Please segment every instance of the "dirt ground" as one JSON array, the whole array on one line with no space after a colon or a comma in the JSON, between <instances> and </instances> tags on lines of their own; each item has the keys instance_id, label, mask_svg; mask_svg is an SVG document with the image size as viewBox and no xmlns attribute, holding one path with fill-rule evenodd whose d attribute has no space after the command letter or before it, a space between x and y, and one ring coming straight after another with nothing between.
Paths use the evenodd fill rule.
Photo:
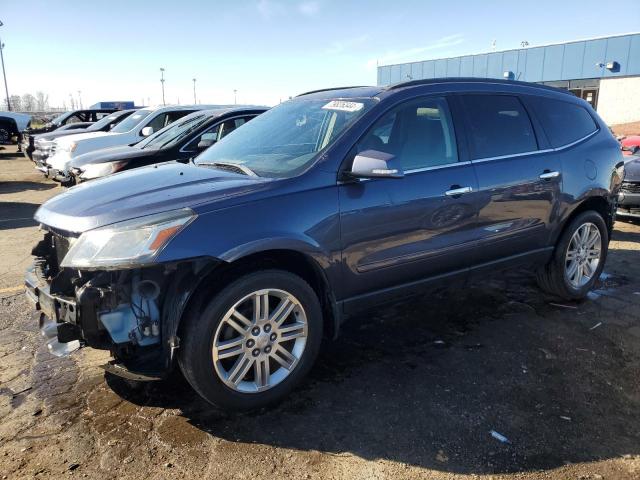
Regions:
<instances>
[{"instance_id":1,"label":"dirt ground","mask_svg":"<svg viewBox=\"0 0 640 480\"><path fill-rule=\"evenodd\" d=\"M41 235L30 218L41 202L63 190L41 178L27 160L6 149L0 152L0 478L108 478L161 478L428 479L476 478L542 479L640 479L640 225L617 222L601 286L586 301L573 304L557 303L538 292L530 272L501 273L481 284L373 312L347 323L338 341L326 345L308 380L281 405L261 412L232 415L213 409L193 393L180 377L132 390L120 380L105 377L99 365L107 359L103 352L84 349L63 360L49 355L37 330L37 316L19 289L31 247ZM491 430L508 438L508 444L491 436Z\"/></svg>"},{"instance_id":2,"label":"dirt ground","mask_svg":"<svg viewBox=\"0 0 640 480\"><path fill-rule=\"evenodd\" d=\"M634 135L640 135L640 122L633 122L630 123L614 125L610 128L612 128L616 135L623 135L627 136Z\"/></svg>"}]
</instances>

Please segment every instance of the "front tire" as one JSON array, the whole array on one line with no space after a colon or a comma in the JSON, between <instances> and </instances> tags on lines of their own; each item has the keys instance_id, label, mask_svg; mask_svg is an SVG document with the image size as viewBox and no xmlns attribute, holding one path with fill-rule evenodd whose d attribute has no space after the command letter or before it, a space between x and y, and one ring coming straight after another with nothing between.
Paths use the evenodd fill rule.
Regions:
<instances>
[{"instance_id":1,"label":"front tire","mask_svg":"<svg viewBox=\"0 0 640 480\"><path fill-rule=\"evenodd\" d=\"M601 215L594 211L585 211L572 220L561 236L556 246L552 260L537 272L538 285L545 291L566 300L579 300L585 298L589 291L593 288L603 269L607 256L609 240L607 227Z\"/></svg>"},{"instance_id":2,"label":"front tire","mask_svg":"<svg viewBox=\"0 0 640 480\"><path fill-rule=\"evenodd\" d=\"M199 311L193 311L184 319L185 323L181 333L181 346L178 360L183 374L192 387L207 401L224 409L245 410L263 407L279 401L298 385L310 369L318 354L322 336L322 315L319 300L312 288L302 278L288 272L277 270L267 270L249 274L236 280L220 291Z\"/></svg>"}]
</instances>

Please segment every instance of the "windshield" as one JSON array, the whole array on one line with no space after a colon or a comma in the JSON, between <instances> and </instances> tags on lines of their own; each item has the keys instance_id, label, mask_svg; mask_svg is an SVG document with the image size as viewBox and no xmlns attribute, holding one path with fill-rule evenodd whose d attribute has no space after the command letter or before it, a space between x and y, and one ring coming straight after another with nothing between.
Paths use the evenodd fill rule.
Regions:
<instances>
[{"instance_id":1,"label":"windshield","mask_svg":"<svg viewBox=\"0 0 640 480\"><path fill-rule=\"evenodd\" d=\"M317 153L332 144L341 133L374 104L371 98L362 99L358 98L345 100L309 99L302 97L281 104L264 113L218 142L197 157L196 164L201 165L230 164L240 166L251 171L260 176L282 178L294 176L305 170L315 158Z\"/></svg>"},{"instance_id":2,"label":"windshield","mask_svg":"<svg viewBox=\"0 0 640 480\"><path fill-rule=\"evenodd\" d=\"M90 131L99 131L106 126L118 118L126 114L120 112L117 113L111 114L93 123L87 130Z\"/></svg>"},{"instance_id":3,"label":"windshield","mask_svg":"<svg viewBox=\"0 0 640 480\"><path fill-rule=\"evenodd\" d=\"M137 111L121 122L112 129L111 132L120 133L124 133L129 131L136 127L140 123L151 113L151 110L146 110L142 109Z\"/></svg>"},{"instance_id":4,"label":"windshield","mask_svg":"<svg viewBox=\"0 0 640 480\"><path fill-rule=\"evenodd\" d=\"M56 125L61 125L64 120L74 112L66 112L59 115L49 122L50 123Z\"/></svg>"},{"instance_id":5,"label":"windshield","mask_svg":"<svg viewBox=\"0 0 640 480\"><path fill-rule=\"evenodd\" d=\"M160 149L171 144L175 144L190 134L197 129L211 117L201 113L197 113L186 117L176 122L169 125L137 144L138 148Z\"/></svg>"}]
</instances>

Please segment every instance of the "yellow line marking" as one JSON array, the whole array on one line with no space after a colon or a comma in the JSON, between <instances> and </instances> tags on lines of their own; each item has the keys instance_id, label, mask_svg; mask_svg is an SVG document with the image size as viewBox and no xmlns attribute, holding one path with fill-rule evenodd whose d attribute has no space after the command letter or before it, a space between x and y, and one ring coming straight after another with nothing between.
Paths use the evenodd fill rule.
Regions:
<instances>
[{"instance_id":1,"label":"yellow line marking","mask_svg":"<svg viewBox=\"0 0 640 480\"><path fill-rule=\"evenodd\" d=\"M21 291L24 290L24 286L19 286L17 287L12 287L0 289L0 294L7 293L16 293Z\"/></svg>"}]
</instances>

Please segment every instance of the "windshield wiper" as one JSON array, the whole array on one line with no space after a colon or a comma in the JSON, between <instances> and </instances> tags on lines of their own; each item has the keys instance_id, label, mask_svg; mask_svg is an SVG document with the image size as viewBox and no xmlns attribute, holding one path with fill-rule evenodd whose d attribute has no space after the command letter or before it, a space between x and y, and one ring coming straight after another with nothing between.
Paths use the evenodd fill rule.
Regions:
<instances>
[{"instance_id":1,"label":"windshield wiper","mask_svg":"<svg viewBox=\"0 0 640 480\"><path fill-rule=\"evenodd\" d=\"M248 167L242 165L229 162L197 162L197 165L210 166L223 170L230 171L243 174L248 176L259 177L256 173Z\"/></svg>"}]
</instances>

